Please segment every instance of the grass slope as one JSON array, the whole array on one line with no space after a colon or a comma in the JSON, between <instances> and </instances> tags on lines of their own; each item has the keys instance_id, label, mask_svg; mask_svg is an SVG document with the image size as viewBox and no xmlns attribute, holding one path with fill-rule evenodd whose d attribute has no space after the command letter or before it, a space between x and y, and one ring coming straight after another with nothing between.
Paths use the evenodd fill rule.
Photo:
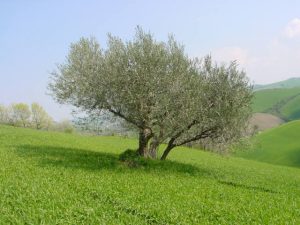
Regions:
<instances>
[{"instance_id":1,"label":"grass slope","mask_svg":"<svg viewBox=\"0 0 300 225\"><path fill-rule=\"evenodd\" d=\"M257 143L252 151L239 153L238 155L248 159L252 159L269 163L289 166L300 167L300 120L296 120L285 124L273 129L260 133L257 137Z\"/></svg>"},{"instance_id":2,"label":"grass slope","mask_svg":"<svg viewBox=\"0 0 300 225\"><path fill-rule=\"evenodd\" d=\"M300 119L300 95L298 95L288 101L280 110L283 117L288 118L288 120L293 120Z\"/></svg>"},{"instance_id":3,"label":"grass slope","mask_svg":"<svg viewBox=\"0 0 300 225\"><path fill-rule=\"evenodd\" d=\"M284 88L289 88L300 87L300 78L295 78L297 77L293 78L292 78L278 82L264 85L256 85L254 86L254 90L263 90L267 89Z\"/></svg>"},{"instance_id":4,"label":"grass slope","mask_svg":"<svg viewBox=\"0 0 300 225\"><path fill-rule=\"evenodd\" d=\"M140 168L129 168L118 161L118 154L128 148L136 148L136 140L113 137L88 137L59 133L38 131L4 126L0 126L0 224L300 224L300 170L295 168L281 167L238 158L226 158L214 154L186 148L179 148L174 150L167 162L152 161Z\"/></svg>"},{"instance_id":5,"label":"grass slope","mask_svg":"<svg viewBox=\"0 0 300 225\"><path fill-rule=\"evenodd\" d=\"M253 112L259 112L270 113L283 119L287 121L298 119L300 118L300 88L291 88L287 89L273 89L263 90L255 92L254 96L253 105Z\"/></svg>"}]
</instances>

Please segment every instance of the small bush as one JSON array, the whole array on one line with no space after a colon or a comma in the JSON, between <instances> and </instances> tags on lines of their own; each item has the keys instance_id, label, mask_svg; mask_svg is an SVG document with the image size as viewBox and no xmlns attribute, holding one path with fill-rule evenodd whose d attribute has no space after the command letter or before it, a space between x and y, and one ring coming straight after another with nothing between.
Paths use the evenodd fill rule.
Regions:
<instances>
[{"instance_id":1,"label":"small bush","mask_svg":"<svg viewBox=\"0 0 300 225\"><path fill-rule=\"evenodd\" d=\"M69 133L70 134L74 132L74 129L70 127L71 128L65 128L64 131L65 133Z\"/></svg>"},{"instance_id":2,"label":"small bush","mask_svg":"<svg viewBox=\"0 0 300 225\"><path fill-rule=\"evenodd\" d=\"M125 163L127 166L132 167L143 167L147 165L147 160L139 155L138 154L136 150L128 149L127 150L120 154L119 159L120 161Z\"/></svg>"}]
</instances>

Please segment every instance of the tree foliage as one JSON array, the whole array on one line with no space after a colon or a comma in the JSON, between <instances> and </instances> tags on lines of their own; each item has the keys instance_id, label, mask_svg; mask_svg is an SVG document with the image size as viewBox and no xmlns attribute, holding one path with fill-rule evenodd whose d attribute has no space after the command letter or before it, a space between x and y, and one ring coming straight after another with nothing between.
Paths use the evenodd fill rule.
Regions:
<instances>
[{"instance_id":1,"label":"tree foliage","mask_svg":"<svg viewBox=\"0 0 300 225\"><path fill-rule=\"evenodd\" d=\"M77 130L81 132L81 133L85 133L99 135L115 135L115 134L128 136L134 132L134 129L118 117L116 117L107 112L99 112L95 114L89 114L87 115L83 114L75 115L79 113L77 113L73 112L73 118L74 116L73 122Z\"/></svg>"},{"instance_id":2,"label":"tree foliage","mask_svg":"<svg viewBox=\"0 0 300 225\"><path fill-rule=\"evenodd\" d=\"M11 113L9 114L11 115L10 120L13 125L17 126L21 126L26 127L30 126L30 121L31 113L30 109L28 105L24 103L15 103L17 104L12 104L9 109Z\"/></svg>"},{"instance_id":3,"label":"tree foliage","mask_svg":"<svg viewBox=\"0 0 300 225\"><path fill-rule=\"evenodd\" d=\"M252 95L252 89L244 72L239 71L235 62L225 65L216 65L209 56L202 59L191 59L184 53L184 47L176 42L171 35L167 42L157 42L150 33L146 33L138 26L134 39L127 42L108 34L108 44L106 49L101 48L95 38L81 38L78 43L71 44L70 51L65 63L61 64L53 74L49 87L57 102L71 104L90 114L107 111L123 119L139 130L139 144L138 153L144 156L157 157L157 150L159 145L164 142L168 143L161 159L165 159L172 148L202 139L208 138L223 143L234 140L240 136L250 113L250 106Z\"/></svg>"},{"instance_id":4,"label":"tree foliage","mask_svg":"<svg viewBox=\"0 0 300 225\"><path fill-rule=\"evenodd\" d=\"M64 119L60 121L55 123L52 129L56 131L58 131L68 133L72 133L76 130L75 129L71 121L67 119Z\"/></svg>"},{"instance_id":5,"label":"tree foliage","mask_svg":"<svg viewBox=\"0 0 300 225\"><path fill-rule=\"evenodd\" d=\"M4 105L0 105L0 124L2 124L7 123L8 119L8 113L7 109Z\"/></svg>"},{"instance_id":6,"label":"tree foliage","mask_svg":"<svg viewBox=\"0 0 300 225\"><path fill-rule=\"evenodd\" d=\"M32 103L31 105L31 109L32 119L31 117L32 125L37 129L41 129L43 128L48 129L52 123L52 119L48 114L43 108L42 106L37 103Z\"/></svg>"},{"instance_id":7,"label":"tree foliage","mask_svg":"<svg viewBox=\"0 0 300 225\"><path fill-rule=\"evenodd\" d=\"M32 127L38 129L49 129L51 125L52 127L53 121L53 120L44 109L42 106L37 103L32 103L31 106L30 106L25 103L14 103L6 107L4 105L0 105L0 124L6 124L16 126L28 127Z\"/></svg>"}]
</instances>

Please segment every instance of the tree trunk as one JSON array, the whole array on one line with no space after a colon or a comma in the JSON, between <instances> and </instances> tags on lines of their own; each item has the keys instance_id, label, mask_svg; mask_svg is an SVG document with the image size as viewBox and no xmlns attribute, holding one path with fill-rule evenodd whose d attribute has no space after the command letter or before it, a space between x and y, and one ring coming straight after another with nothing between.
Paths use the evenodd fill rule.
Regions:
<instances>
[{"instance_id":1,"label":"tree trunk","mask_svg":"<svg viewBox=\"0 0 300 225\"><path fill-rule=\"evenodd\" d=\"M175 145L169 143L165 150L164 151L162 157L161 155L161 160L165 160L169 153L175 146Z\"/></svg>"},{"instance_id":2,"label":"tree trunk","mask_svg":"<svg viewBox=\"0 0 300 225\"><path fill-rule=\"evenodd\" d=\"M152 132L149 128L145 128L145 129L140 130L139 137L139 147L137 151L141 156L146 157L148 154L148 143L152 136Z\"/></svg>"},{"instance_id":3,"label":"tree trunk","mask_svg":"<svg viewBox=\"0 0 300 225\"><path fill-rule=\"evenodd\" d=\"M159 141L158 139L154 137L150 145L148 156L151 158L156 159L157 157L157 152L159 145Z\"/></svg>"}]
</instances>

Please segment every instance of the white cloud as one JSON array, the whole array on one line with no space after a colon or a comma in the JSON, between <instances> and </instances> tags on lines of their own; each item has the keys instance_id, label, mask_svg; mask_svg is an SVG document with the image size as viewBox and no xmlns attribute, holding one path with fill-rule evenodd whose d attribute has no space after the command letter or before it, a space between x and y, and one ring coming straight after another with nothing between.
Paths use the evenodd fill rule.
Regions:
<instances>
[{"instance_id":1,"label":"white cloud","mask_svg":"<svg viewBox=\"0 0 300 225\"><path fill-rule=\"evenodd\" d=\"M293 19L289 22L285 28L283 33L285 37L290 38L295 38L300 37L300 20L299 18L295 18Z\"/></svg>"},{"instance_id":2,"label":"white cloud","mask_svg":"<svg viewBox=\"0 0 300 225\"><path fill-rule=\"evenodd\" d=\"M289 21L285 27L274 37L267 42L255 43L255 46L244 48L237 46L219 48L212 51L212 56L215 61L227 63L231 61L236 60L240 67L245 70L250 79L256 83L270 83L290 78L291 77L300 77L300 18L296 18Z\"/></svg>"}]
</instances>

